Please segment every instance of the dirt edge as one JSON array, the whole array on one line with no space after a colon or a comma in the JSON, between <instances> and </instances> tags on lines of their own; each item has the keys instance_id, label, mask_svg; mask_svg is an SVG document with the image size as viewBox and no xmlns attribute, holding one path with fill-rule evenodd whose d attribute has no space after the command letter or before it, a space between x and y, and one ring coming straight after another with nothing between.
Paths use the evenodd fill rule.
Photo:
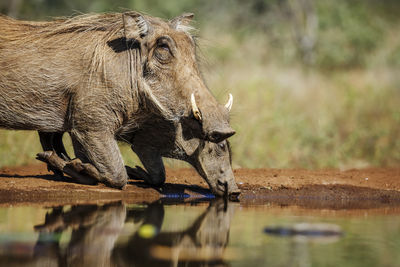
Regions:
<instances>
[{"instance_id":1,"label":"dirt edge","mask_svg":"<svg viewBox=\"0 0 400 267\"><path fill-rule=\"evenodd\" d=\"M294 205L310 208L321 209L362 209L400 206L400 168L370 168L368 169L342 171L338 170L318 170L242 169L235 170L236 179L241 190L240 203L244 205L250 205L269 204L281 206ZM103 185L90 186L77 184L67 179L60 179L46 171L44 163L31 166L0 168L0 206L21 205L36 205L47 206L68 205L84 203L104 203L112 201L123 201L127 203L149 203L164 198L173 198L189 201L193 199L210 198L211 195L204 182L192 169L167 169L167 185L163 189L151 188L139 181L132 181L122 190L109 189Z\"/></svg>"}]
</instances>

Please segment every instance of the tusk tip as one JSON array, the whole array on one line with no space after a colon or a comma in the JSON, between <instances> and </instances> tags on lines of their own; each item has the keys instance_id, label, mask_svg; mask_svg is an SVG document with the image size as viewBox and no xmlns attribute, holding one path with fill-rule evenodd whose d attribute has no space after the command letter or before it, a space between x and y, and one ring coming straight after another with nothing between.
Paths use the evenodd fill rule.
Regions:
<instances>
[{"instance_id":1,"label":"tusk tip","mask_svg":"<svg viewBox=\"0 0 400 267\"><path fill-rule=\"evenodd\" d=\"M201 112L200 111L198 107L197 106L195 98L194 93L191 94L191 99L192 111L194 116L197 120L201 122L202 120Z\"/></svg>"},{"instance_id":2,"label":"tusk tip","mask_svg":"<svg viewBox=\"0 0 400 267\"><path fill-rule=\"evenodd\" d=\"M229 99L225 106L225 108L229 109L227 110L229 111L231 110L233 102L233 97L231 93L229 93Z\"/></svg>"}]
</instances>

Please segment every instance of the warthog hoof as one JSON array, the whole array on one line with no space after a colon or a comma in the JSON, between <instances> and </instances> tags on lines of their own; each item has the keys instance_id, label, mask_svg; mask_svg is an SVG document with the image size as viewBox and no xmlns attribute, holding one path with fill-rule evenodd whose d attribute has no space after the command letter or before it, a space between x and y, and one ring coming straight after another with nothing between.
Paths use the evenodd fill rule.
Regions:
<instances>
[{"instance_id":1,"label":"warthog hoof","mask_svg":"<svg viewBox=\"0 0 400 267\"><path fill-rule=\"evenodd\" d=\"M63 177L63 171L56 166L54 166L51 162L50 158L51 158L54 152L52 151L46 151L39 153L36 155L36 159L41 161L47 163L47 170L53 172L56 176Z\"/></svg>"},{"instance_id":2,"label":"warthog hoof","mask_svg":"<svg viewBox=\"0 0 400 267\"><path fill-rule=\"evenodd\" d=\"M148 184L155 187L160 187L164 185L165 181L165 177L156 175L154 177L152 176L145 170L142 167L138 166L134 167L136 168L132 168L128 166L126 166L126 170L128 175L130 179L139 180L143 181Z\"/></svg>"},{"instance_id":3,"label":"warthog hoof","mask_svg":"<svg viewBox=\"0 0 400 267\"><path fill-rule=\"evenodd\" d=\"M91 185L97 184L97 181L101 180L100 179L100 175L97 169L91 164L87 163L83 163L80 159L76 158L75 159L68 161L63 169L64 172L68 174L72 177L78 180L79 183Z\"/></svg>"},{"instance_id":4,"label":"warthog hoof","mask_svg":"<svg viewBox=\"0 0 400 267\"><path fill-rule=\"evenodd\" d=\"M55 174L60 176L63 177L63 169L65 165L65 161L57 156L57 154L53 151L43 151L45 152L41 152L36 155L36 159L37 159L41 161L47 163L47 167L48 171L52 171Z\"/></svg>"},{"instance_id":5,"label":"warthog hoof","mask_svg":"<svg viewBox=\"0 0 400 267\"><path fill-rule=\"evenodd\" d=\"M128 175L130 179L137 180L141 180L145 181L148 177L149 176L147 172L142 168L139 166L134 167L136 168L132 168L128 166L126 166L126 170Z\"/></svg>"}]
</instances>

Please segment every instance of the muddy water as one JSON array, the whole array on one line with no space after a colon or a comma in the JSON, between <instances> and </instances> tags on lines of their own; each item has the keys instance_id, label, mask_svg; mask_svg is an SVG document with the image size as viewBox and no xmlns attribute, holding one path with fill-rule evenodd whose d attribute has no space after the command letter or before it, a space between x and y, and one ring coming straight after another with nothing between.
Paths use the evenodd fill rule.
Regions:
<instances>
[{"instance_id":1,"label":"muddy water","mask_svg":"<svg viewBox=\"0 0 400 267\"><path fill-rule=\"evenodd\" d=\"M294 206L281 206L265 203L261 205L242 205L238 203L227 203L223 201L178 203L166 200L142 205L117 202L99 205L90 205L68 206L52 208L23 206L0 208L0 266L184 266L400 266L400 211L392 207L385 209L313 209Z\"/></svg>"}]
</instances>

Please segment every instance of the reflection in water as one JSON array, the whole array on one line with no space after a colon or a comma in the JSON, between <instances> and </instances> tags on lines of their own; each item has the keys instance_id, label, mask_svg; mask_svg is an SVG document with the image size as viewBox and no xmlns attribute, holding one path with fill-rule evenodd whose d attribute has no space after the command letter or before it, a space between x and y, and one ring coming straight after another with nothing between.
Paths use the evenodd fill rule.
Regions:
<instances>
[{"instance_id":1,"label":"reflection in water","mask_svg":"<svg viewBox=\"0 0 400 267\"><path fill-rule=\"evenodd\" d=\"M188 266L227 266L223 259L223 254L228 242L230 224L233 213L233 206L218 200L209 203L208 207L203 213L199 215L189 227L183 230L174 232L165 232L161 231L164 219L164 204L160 202L153 203L144 208L127 208L124 204L119 202L101 206L93 205L74 206L68 211L62 208L55 208L46 215L44 224L34 227L40 233L35 248L35 261L23 265L52 266L175 266L181 265ZM129 233L126 242L117 242L118 237L123 234L125 222L133 222L140 225L133 233ZM60 245L60 236L67 231L72 231L70 241L65 245Z\"/></svg>"},{"instance_id":2,"label":"reflection in water","mask_svg":"<svg viewBox=\"0 0 400 267\"><path fill-rule=\"evenodd\" d=\"M145 205L126 205L122 203L115 203L98 206L94 205L69 206L54 208L45 214L46 210L35 207L9 207L0 209L0 266L198 266L225 266L229 264L237 266L398 266L400 261L400 215L397 209L388 215L386 211L369 210L356 211L356 216L348 216L348 211L344 211L345 216L337 215L340 211L312 210L300 210L296 207L247 206L234 203L227 205L221 202L203 203L199 205L195 202L182 205L170 205L164 201ZM234 207L236 216L232 219Z\"/></svg>"},{"instance_id":3,"label":"reflection in water","mask_svg":"<svg viewBox=\"0 0 400 267\"><path fill-rule=\"evenodd\" d=\"M64 212L62 208L53 209L51 213L47 214L43 225L35 226L36 230L40 232L38 241L35 247L35 255L38 261L45 266L109 266L111 262L110 254L119 235L124 225L126 214L126 207L121 203L115 203L102 206L92 205L73 206L70 211ZM62 233L69 228L72 229L70 241L65 249L60 249L59 238Z\"/></svg>"},{"instance_id":4,"label":"reflection in water","mask_svg":"<svg viewBox=\"0 0 400 267\"><path fill-rule=\"evenodd\" d=\"M289 249L287 255L287 266L309 267L312 266L309 243L318 244L328 244L336 242L342 237L343 233L340 226L334 224L320 223L297 223L289 226L284 226L266 227L263 231L269 235L285 238L289 238Z\"/></svg>"},{"instance_id":5,"label":"reflection in water","mask_svg":"<svg viewBox=\"0 0 400 267\"><path fill-rule=\"evenodd\" d=\"M228 242L230 224L233 213L233 206L228 206L222 201L215 201L210 203L209 207L185 230L177 232L161 232L157 234L152 238L141 235L140 230L133 234L130 238L127 244L122 247L117 246L113 252L113 256L119 266L147 266L151 263L155 265L165 266L167 260L175 267L179 262L196 262L200 266L204 264L215 265L225 265L223 262L223 254ZM142 218L144 226L153 225L158 233L161 228L163 220L164 210L161 204L157 203L151 205L143 211Z\"/></svg>"},{"instance_id":6,"label":"reflection in water","mask_svg":"<svg viewBox=\"0 0 400 267\"><path fill-rule=\"evenodd\" d=\"M297 223L292 225L286 226L266 227L264 230L265 233L272 235L283 237L290 237L300 243L308 242L323 243L329 243L338 241L343 234L340 226L334 224L320 223Z\"/></svg>"}]
</instances>

